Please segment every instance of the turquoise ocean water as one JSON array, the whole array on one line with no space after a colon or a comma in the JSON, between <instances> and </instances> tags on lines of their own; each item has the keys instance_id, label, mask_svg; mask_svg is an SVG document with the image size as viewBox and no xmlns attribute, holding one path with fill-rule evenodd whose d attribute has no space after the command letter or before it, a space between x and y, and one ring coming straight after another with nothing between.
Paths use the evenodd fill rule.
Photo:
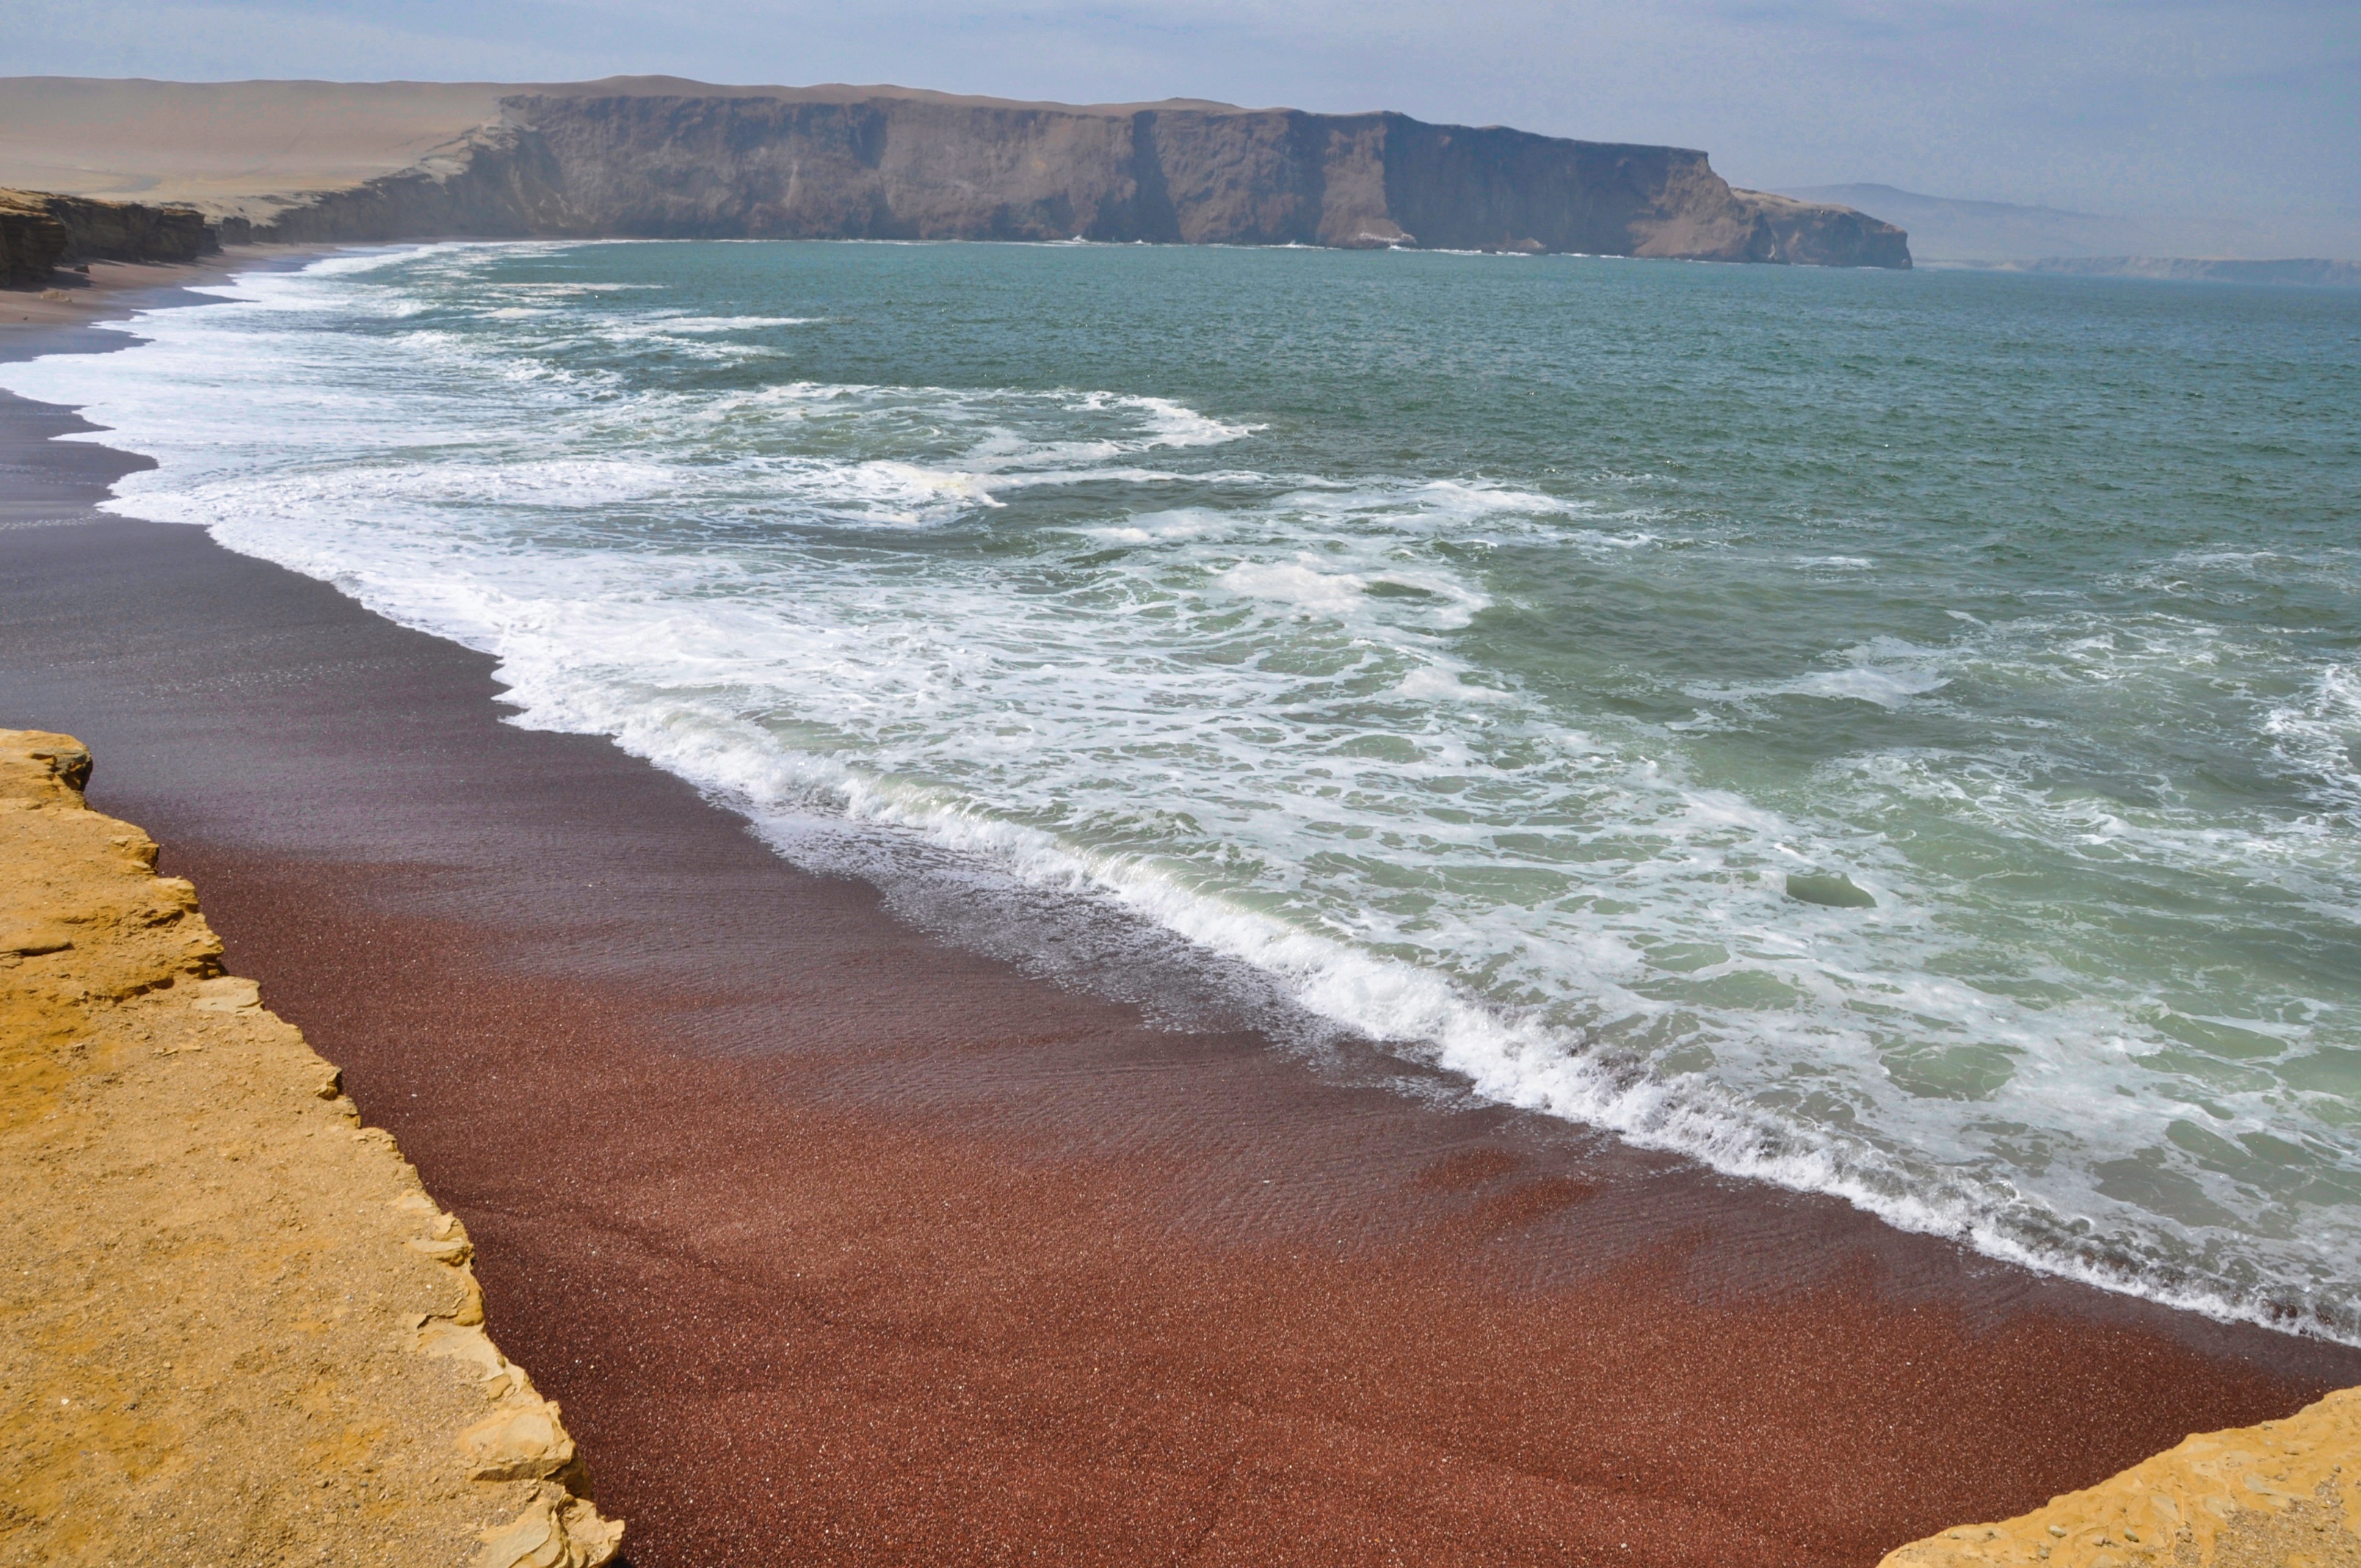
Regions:
<instances>
[{"instance_id":1,"label":"turquoise ocean water","mask_svg":"<svg viewBox=\"0 0 2361 1568\"><path fill-rule=\"evenodd\" d=\"M150 314L128 351L0 367L0 386L73 404L160 466L121 483L117 510L210 525L225 543L335 582L385 614L497 653L527 723L605 732L741 807L789 854L825 841L961 864L1172 936L1312 1014L1466 1076L1475 1089L2112 1287L2361 1342L2361 293L1454 255L1153 247L609 243L413 247L244 278L223 306Z\"/></svg>"}]
</instances>

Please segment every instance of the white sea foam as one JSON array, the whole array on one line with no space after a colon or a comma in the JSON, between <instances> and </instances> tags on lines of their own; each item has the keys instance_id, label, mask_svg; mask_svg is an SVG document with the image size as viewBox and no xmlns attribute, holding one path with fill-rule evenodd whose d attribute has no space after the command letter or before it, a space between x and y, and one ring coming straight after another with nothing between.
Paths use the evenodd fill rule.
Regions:
<instances>
[{"instance_id":1,"label":"white sea foam","mask_svg":"<svg viewBox=\"0 0 2361 1568\"><path fill-rule=\"evenodd\" d=\"M1135 513L1126 523L1088 526L1076 531L1084 536L1109 544L1177 544L1224 535L1236 525L1235 518L1203 509L1185 509L1172 511ZM1249 483L1260 476L1237 476Z\"/></svg>"},{"instance_id":2,"label":"white sea foam","mask_svg":"<svg viewBox=\"0 0 2361 1568\"><path fill-rule=\"evenodd\" d=\"M2324 807L2344 812L2361 812L2361 665L2332 664L2322 670L2313 687L2298 701L2273 707L2265 717L2262 729L2271 738L2274 752L2290 768L2312 781L2315 796Z\"/></svg>"},{"instance_id":3,"label":"white sea foam","mask_svg":"<svg viewBox=\"0 0 2361 1568\"><path fill-rule=\"evenodd\" d=\"M706 316L665 313L651 319L665 332L710 333L750 330L769 327L818 324L827 321L824 317L750 315Z\"/></svg>"},{"instance_id":4,"label":"white sea foam","mask_svg":"<svg viewBox=\"0 0 2361 1568\"><path fill-rule=\"evenodd\" d=\"M1864 701L1891 708L1910 698L1938 690L1947 683L1943 677L1922 672L1883 669L1863 664L1835 671L1816 672L1768 690L1801 695Z\"/></svg>"},{"instance_id":5,"label":"white sea foam","mask_svg":"<svg viewBox=\"0 0 2361 1568\"><path fill-rule=\"evenodd\" d=\"M1784 680L1732 685L1694 685L1688 695L1711 701L1746 703L1765 697L1793 696L1867 702L1888 709L1944 688L1951 677L1941 670L1947 655L1886 637L1843 651L1844 663L1836 668L1809 671Z\"/></svg>"},{"instance_id":6,"label":"white sea foam","mask_svg":"<svg viewBox=\"0 0 2361 1568\"><path fill-rule=\"evenodd\" d=\"M1414 700L1499 704L1518 701L1513 693L1488 686L1469 685L1464 678L1466 672L1437 665L1424 665L1410 672L1393 687L1394 694Z\"/></svg>"},{"instance_id":7,"label":"white sea foam","mask_svg":"<svg viewBox=\"0 0 2361 1568\"><path fill-rule=\"evenodd\" d=\"M1312 610L1339 614L1356 607L1368 585L1367 580L1350 572L1323 572L1308 555L1290 562L1253 564L1242 563L1221 575L1216 580L1233 592L1285 602Z\"/></svg>"}]
</instances>

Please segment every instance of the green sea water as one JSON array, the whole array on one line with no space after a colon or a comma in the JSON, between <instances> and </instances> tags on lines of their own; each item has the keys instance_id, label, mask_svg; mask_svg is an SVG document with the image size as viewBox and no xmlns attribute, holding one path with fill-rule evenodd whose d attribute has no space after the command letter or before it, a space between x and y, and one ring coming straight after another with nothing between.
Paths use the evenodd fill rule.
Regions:
<instances>
[{"instance_id":1,"label":"green sea water","mask_svg":"<svg viewBox=\"0 0 2361 1568\"><path fill-rule=\"evenodd\" d=\"M1993 1253L2165 1299L2361 1340L2361 292L1458 255L1166 247L620 243L423 247L247 278L230 304L151 314L132 350L0 368L12 389L78 404L160 466L123 482L120 510L210 524L225 543L332 580L391 616L498 652L528 722L605 731L745 809L782 845L847 833L1085 900L1267 977L1300 1008L1464 1075L1476 1091L1960 1235Z\"/></svg>"}]
</instances>

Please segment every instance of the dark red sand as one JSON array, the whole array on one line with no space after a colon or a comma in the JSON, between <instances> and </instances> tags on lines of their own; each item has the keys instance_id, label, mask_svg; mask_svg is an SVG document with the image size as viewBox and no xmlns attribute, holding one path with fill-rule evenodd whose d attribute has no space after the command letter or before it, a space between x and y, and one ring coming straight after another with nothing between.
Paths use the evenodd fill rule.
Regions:
<instances>
[{"instance_id":1,"label":"dark red sand","mask_svg":"<svg viewBox=\"0 0 2361 1568\"><path fill-rule=\"evenodd\" d=\"M1884 1227L1840 1204L1740 1185L1554 1124L1386 1088L1366 1053L1315 1064L1253 1036L1153 1029L1134 1011L958 949L898 921L865 884L811 877L769 854L731 817L604 742L500 725L487 659L386 624L323 586L220 550L195 530L106 521L0 532L0 722L76 732L98 755L93 802L156 833L270 1005L302 1026L475 1233L495 1336L564 1407L639 1568L835 1563L1859 1563L1940 1526L2020 1511L2202 1429L2267 1420L2361 1376L2361 1353L2207 1321L2036 1277Z\"/></svg>"}]
</instances>

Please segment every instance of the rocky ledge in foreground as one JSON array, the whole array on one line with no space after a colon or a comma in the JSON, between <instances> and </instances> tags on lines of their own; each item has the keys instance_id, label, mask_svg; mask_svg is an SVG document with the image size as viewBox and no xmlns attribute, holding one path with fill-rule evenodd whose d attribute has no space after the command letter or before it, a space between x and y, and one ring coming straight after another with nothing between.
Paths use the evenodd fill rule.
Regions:
<instances>
[{"instance_id":1,"label":"rocky ledge in foreground","mask_svg":"<svg viewBox=\"0 0 2361 1568\"><path fill-rule=\"evenodd\" d=\"M153 874L157 846L137 829L84 806L88 752L63 736L0 729L0 1561L65 1564L471 1563L479 1568L596 1568L616 1555L623 1527L599 1517L559 1412L488 1339L466 1231L425 1192L385 1131L363 1127L333 1068L260 1003L253 982L225 976L190 883Z\"/></svg>"}]
</instances>

